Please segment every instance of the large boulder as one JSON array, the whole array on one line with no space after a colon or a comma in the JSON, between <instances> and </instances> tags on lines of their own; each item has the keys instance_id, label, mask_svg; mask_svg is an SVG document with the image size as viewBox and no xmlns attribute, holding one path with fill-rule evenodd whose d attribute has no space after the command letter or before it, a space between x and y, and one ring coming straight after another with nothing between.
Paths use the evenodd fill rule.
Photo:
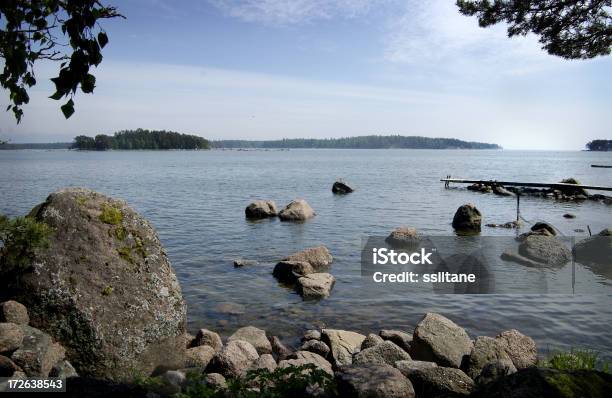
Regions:
<instances>
[{"instance_id":1,"label":"large boulder","mask_svg":"<svg viewBox=\"0 0 612 398\"><path fill-rule=\"evenodd\" d=\"M545 235L552 236L556 236L556 231L554 227L550 224L545 222L537 222L529 229L533 232L546 231L544 232L540 232L540 234Z\"/></svg>"},{"instance_id":2,"label":"large boulder","mask_svg":"<svg viewBox=\"0 0 612 398\"><path fill-rule=\"evenodd\" d=\"M353 364L381 364L385 363L389 365L394 366L397 361L412 360L409 354L394 343L390 341L384 341L384 342L373 347L367 348L356 354L353 359Z\"/></svg>"},{"instance_id":3,"label":"large boulder","mask_svg":"<svg viewBox=\"0 0 612 398\"><path fill-rule=\"evenodd\" d=\"M305 300L311 299L312 300L328 298L335 283L335 277L328 273L312 273L298 278L298 291Z\"/></svg>"},{"instance_id":4,"label":"large boulder","mask_svg":"<svg viewBox=\"0 0 612 398\"><path fill-rule=\"evenodd\" d=\"M80 375L122 379L135 372L148 374L160 365L180 367L183 360L186 308L176 276L153 227L125 203L84 188L69 188L55 192L31 211L30 216L48 225L52 230L47 247L35 249L29 269L17 269L12 264L2 263L0 269L0 295L11 297L25 305L29 310L30 324L50 334L66 348L68 358Z\"/></svg>"},{"instance_id":5,"label":"large boulder","mask_svg":"<svg viewBox=\"0 0 612 398\"><path fill-rule=\"evenodd\" d=\"M453 218L452 225L454 229L458 232L480 232L482 220L482 216L480 212L474 204L469 203L459 207L456 212Z\"/></svg>"},{"instance_id":6,"label":"large boulder","mask_svg":"<svg viewBox=\"0 0 612 398\"><path fill-rule=\"evenodd\" d=\"M279 212L278 217L283 221L302 221L306 220L315 216L315 212L305 200L301 199L296 199L291 202L283 209Z\"/></svg>"},{"instance_id":7,"label":"large boulder","mask_svg":"<svg viewBox=\"0 0 612 398\"><path fill-rule=\"evenodd\" d=\"M417 326L414 331L410 354L413 359L436 362L440 366L459 368L463 360L472 352L473 344L465 330L449 319L441 315L434 313L427 313Z\"/></svg>"},{"instance_id":8,"label":"large boulder","mask_svg":"<svg viewBox=\"0 0 612 398\"><path fill-rule=\"evenodd\" d=\"M434 362L423 361L411 360L402 360L396 362L394 366L399 370L407 377L416 371L433 367L437 367L437 364Z\"/></svg>"},{"instance_id":9,"label":"large boulder","mask_svg":"<svg viewBox=\"0 0 612 398\"><path fill-rule=\"evenodd\" d=\"M258 200L249 204L245 209L245 214L246 218L251 219L260 219L272 217L277 217L277 210L275 202L270 200Z\"/></svg>"},{"instance_id":10,"label":"large boulder","mask_svg":"<svg viewBox=\"0 0 612 398\"><path fill-rule=\"evenodd\" d=\"M327 344L331 351L330 355L334 365L337 366L348 365L352 363L353 354L354 354L360 351L362 342L367 337L355 332L335 329L322 329L322 341Z\"/></svg>"},{"instance_id":11,"label":"large boulder","mask_svg":"<svg viewBox=\"0 0 612 398\"><path fill-rule=\"evenodd\" d=\"M219 373L226 377L238 377L243 374L243 371L251 366L253 362L259 358L257 351L249 342L241 340L234 340L228 342L221 351L216 354L210 362L206 370L209 373Z\"/></svg>"},{"instance_id":12,"label":"large boulder","mask_svg":"<svg viewBox=\"0 0 612 398\"><path fill-rule=\"evenodd\" d=\"M505 331L496 336L496 338L504 349L517 369L522 369L535 366L537 363L537 355L538 353L536 344L534 340L514 329Z\"/></svg>"},{"instance_id":13,"label":"large boulder","mask_svg":"<svg viewBox=\"0 0 612 398\"><path fill-rule=\"evenodd\" d=\"M494 382L482 386L471 396L475 398L501 398L505 397L520 398L538 398L542 397L551 398L585 397L594 398L608 398L612 389L612 375L594 370L558 370L535 367L521 370L513 374L498 379Z\"/></svg>"},{"instance_id":14,"label":"large boulder","mask_svg":"<svg viewBox=\"0 0 612 398\"><path fill-rule=\"evenodd\" d=\"M512 361L506 351L506 346L504 339L497 339L485 336L479 336L474 341L474 345L467 362L463 368L467 375L474 379L479 375L484 367L490 362L503 360Z\"/></svg>"},{"instance_id":15,"label":"large boulder","mask_svg":"<svg viewBox=\"0 0 612 398\"><path fill-rule=\"evenodd\" d=\"M276 278L282 282L289 283L295 283L299 277L314 273L319 272L327 268L332 263L333 258L328 249L324 246L317 246L294 253L283 259L274 267L273 274Z\"/></svg>"},{"instance_id":16,"label":"large boulder","mask_svg":"<svg viewBox=\"0 0 612 398\"><path fill-rule=\"evenodd\" d=\"M332 192L335 194L346 194L350 193L354 191L354 189L347 184L341 181L337 181L333 184L332 188Z\"/></svg>"},{"instance_id":17,"label":"large boulder","mask_svg":"<svg viewBox=\"0 0 612 398\"><path fill-rule=\"evenodd\" d=\"M568 248L555 237L551 236L535 235L530 235L523 240L519 246L518 250L519 254L532 260L545 264L553 266L562 266L571 260L572 254L569 248Z\"/></svg>"},{"instance_id":18,"label":"large boulder","mask_svg":"<svg viewBox=\"0 0 612 398\"><path fill-rule=\"evenodd\" d=\"M373 347L384 342L384 340L378 335L371 333L366 336L361 345L361 350L364 350L368 348Z\"/></svg>"},{"instance_id":19,"label":"large boulder","mask_svg":"<svg viewBox=\"0 0 612 398\"><path fill-rule=\"evenodd\" d=\"M415 391L410 381L398 370L387 364L364 364L343 367L335 373L339 397L354 398L415 398Z\"/></svg>"},{"instance_id":20,"label":"large boulder","mask_svg":"<svg viewBox=\"0 0 612 398\"><path fill-rule=\"evenodd\" d=\"M413 384L415 391L417 391L420 397L447 397L468 396L474 389L474 381L459 369L444 367L426 367L409 373L407 377Z\"/></svg>"},{"instance_id":21,"label":"large boulder","mask_svg":"<svg viewBox=\"0 0 612 398\"><path fill-rule=\"evenodd\" d=\"M247 326L239 329L230 336L227 341L229 342L237 340L241 340L249 342L257 351L259 355L272 353L272 347L270 342L268 339L264 330L257 328L253 326Z\"/></svg>"},{"instance_id":22,"label":"large boulder","mask_svg":"<svg viewBox=\"0 0 612 398\"><path fill-rule=\"evenodd\" d=\"M24 305L20 303L13 300L9 300L0 304L0 322L7 322L16 324L25 325L29 324L29 317L27 309Z\"/></svg>"},{"instance_id":23,"label":"large boulder","mask_svg":"<svg viewBox=\"0 0 612 398\"><path fill-rule=\"evenodd\" d=\"M205 369L208 365L216 353L213 347L205 345L198 346L186 349L184 368L198 368Z\"/></svg>"}]
</instances>

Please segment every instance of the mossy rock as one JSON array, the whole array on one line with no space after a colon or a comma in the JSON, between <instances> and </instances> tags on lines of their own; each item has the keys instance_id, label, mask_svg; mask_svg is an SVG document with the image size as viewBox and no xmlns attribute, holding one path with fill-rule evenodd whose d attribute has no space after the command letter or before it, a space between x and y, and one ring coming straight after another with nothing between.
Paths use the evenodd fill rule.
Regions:
<instances>
[{"instance_id":1,"label":"mossy rock","mask_svg":"<svg viewBox=\"0 0 612 398\"><path fill-rule=\"evenodd\" d=\"M30 324L50 334L66 348L68 358L80 375L120 380L131 376L135 371L149 374L159 365L182 366L183 358L186 308L177 278L155 231L149 223L125 203L87 189L71 188L53 193L30 213L37 221L47 224L54 232L49 238L48 247L34 249L29 269L17 272L15 268L0 268L0 301L9 297L25 304L30 312Z\"/></svg>"}]
</instances>

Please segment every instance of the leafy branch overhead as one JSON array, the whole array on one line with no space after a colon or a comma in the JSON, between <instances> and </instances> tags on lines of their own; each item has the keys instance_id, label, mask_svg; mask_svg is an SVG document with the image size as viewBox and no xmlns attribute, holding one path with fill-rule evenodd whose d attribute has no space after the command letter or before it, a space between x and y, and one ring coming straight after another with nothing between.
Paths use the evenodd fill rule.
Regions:
<instances>
[{"instance_id":1,"label":"leafy branch overhead","mask_svg":"<svg viewBox=\"0 0 612 398\"><path fill-rule=\"evenodd\" d=\"M480 27L487 27L502 22L508 23L508 37L520 35L524 36L531 32L539 36L539 40L543 47L549 54L569 59L587 59L610 54L612 45L612 17L610 13L612 5L612 0L459 0L457 4L461 13L468 16L477 16Z\"/></svg>"},{"instance_id":2,"label":"leafy branch overhead","mask_svg":"<svg viewBox=\"0 0 612 398\"><path fill-rule=\"evenodd\" d=\"M73 98L79 87L83 93L92 93L95 87L96 77L90 73L90 67L99 65L103 59L101 51L108 42L108 37L99 24L100 20L109 18L122 17L114 7L106 6L97 0L1 0L0 6L0 41L0 55L4 60L4 67L0 77L0 85L9 91L11 103L6 110L12 110L19 123L23 116L22 106L29 102L28 89L36 84L34 66L37 61L46 60L61 62L58 76L52 79L56 92L49 97L55 100L68 99L60 108L67 119L75 112Z\"/></svg>"}]
</instances>

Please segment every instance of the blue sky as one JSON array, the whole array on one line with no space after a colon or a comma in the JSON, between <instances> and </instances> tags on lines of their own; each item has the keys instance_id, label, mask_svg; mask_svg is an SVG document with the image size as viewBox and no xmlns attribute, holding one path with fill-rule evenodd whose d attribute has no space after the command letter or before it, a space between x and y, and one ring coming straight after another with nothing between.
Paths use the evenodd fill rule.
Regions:
<instances>
[{"instance_id":1,"label":"blue sky","mask_svg":"<svg viewBox=\"0 0 612 398\"><path fill-rule=\"evenodd\" d=\"M0 137L17 142L69 141L77 134L111 133L121 129L135 128L166 129L196 134L213 139L267 139L289 137L331 137L374 134L421 135L493 142L510 149L581 149L590 138L612 138L612 78L610 72L612 57L583 61L567 61L547 55L533 37L507 39L504 25L482 30L475 19L459 15L453 0L418 1L414 0L293 0L127 0L114 2L127 19L104 22L111 43L105 48L103 63L96 69L97 85L94 95L79 94L76 99L76 115L65 121L58 110L60 104L47 98L53 91L48 79L56 71L57 65L41 64L37 71L38 82L19 126L8 113L0 113ZM0 104L9 104L5 91Z\"/></svg>"}]
</instances>

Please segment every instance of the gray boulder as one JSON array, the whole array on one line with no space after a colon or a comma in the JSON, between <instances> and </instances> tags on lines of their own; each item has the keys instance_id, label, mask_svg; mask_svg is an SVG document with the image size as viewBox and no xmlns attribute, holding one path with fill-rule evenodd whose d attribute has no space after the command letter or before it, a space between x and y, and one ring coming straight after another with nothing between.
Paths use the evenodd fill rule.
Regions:
<instances>
[{"instance_id":1,"label":"gray boulder","mask_svg":"<svg viewBox=\"0 0 612 398\"><path fill-rule=\"evenodd\" d=\"M474 389L474 383L472 379L459 369L444 367L430 367L428 368L420 369L408 374L408 378L412 383L416 392L418 392L420 397L447 397L468 396Z\"/></svg>"},{"instance_id":2,"label":"gray boulder","mask_svg":"<svg viewBox=\"0 0 612 398\"><path fill-rule=\"evenodd\" d=\"M245 209L245 214L246 218L251 219L260 219L272 217L277 217L277 208L275 202L270 200L258 200L249 204Z\"/></svg>"},{"instance_id":3,"label":"gray boulder","mask_svg":"<svg viewBox=\"0 0 612 398\"><path fill-rule=\"evenodd\" d=\"M489 362L506 360L512 362L506 351L506 345L502 339L496 339L484 336L479 336L474 341L474 345L468 360L463 368L463 369L467 375L474 379L481 374L482 370Z\"/></svg>"},{"instance_id":4,"label":"gray boulder","mask_svg":"<svg viewBox=\"0 0 612 398\"><path fill-rule=\"evenodd\" d=\"M191 344L193 347L200 346L209 346L213 348L217 353L222 349L223 345L222 341L219 335L216 333L207 329L200 329Z\"/></svg>"},{"instance_id":5,"label":"gray boulder","mask_svg":"<svg viewBox=\"0 0 612 398\"><path fill-rule=\"evenodd\" d=\"M296 367L301 366L308 364L313 364L319 369L323 370L330 375L333 375L333 372L331 363L321 356L313 352L305 351L296 351L290 358L283 360L279 361L278 366L280 368L284 368L292 366Z\"/></svg>"},{"instance_id":6,"label":"gray boulder","mask_svg":"<svg viewBox=\"0 0 612 398\"><path fill-rule=\"evenodd\" d=\"M321 334L319 330L310 329L303 333L302 341L315 340L320 340L321 338Z\"/></svg>"},{"instance_id":7,"label":"gray boulder","mask_svg":"<svg viewBox=\"0 0 612 398\"><path fill-rule=\"evenodd\" d=\"M0 353L7 353L15 350L22 346L23 341L24 337L24 333L21 326L13 323L6 322L4 323L0 323Z\"/></svg>"},{"instance_id":8,"label":"gray boulder","mask_svg":"<svg viewBox=\"0 0 612 398\"><path fill-rule=\"evenodd\" d=\"M572 254L569 248L568 248L556 238L551 236L533 235L526 237L520 245L518 250L519 254L532 260L545 264L553 266L562 266L571 260Z\"/></svg>"},{"instance_id":9,"label":"gray boulder","mask_svg":"<svg viewBox=\"0 0 612 398\"><path fill-rule=\"evenodd\" d=\"M331 359L336 367L337 366L348 365L352 363L353 354L354 354L360 351L361 345L366 336L355 332L342 330L330 329L322 329L322 341L330 347L331 353Z\"/></svg>"},{"instance_id":10,"label":"gray boulder","mask_svg":"<svg viewBox=\"0 0 612 398\"><path fill-rule=\"evenodd\" d=\"M402 360L396 362L394 366L399 370L407 377L415 371L439 366L434 362L423 361L411 360Z\"/></svg>"},{"instance_id":11,"label":"gray boulder","mask_svg":"<svg viewBox=\"0 0 612 398\"><path fill-rule=\"evenodd\" d=\"M544 234L551 236L556 236L556 231L554 227L550 224L545 222L536 222L530 229L531 231L536 232L544 230L547 232Z\"/></svg>"},{"instance_id":12,"label":"gray boulder","mask_svg":"<svg viewBox=\"0 0 612 398\"><path fill-rule=\"evenodd\" d=\"M371 333L366 336L361 345L361 350L364 350L368 348L373 347L384 342L384 340L379 336L375 334Z\"/></svg>"},{"instance_id":13,"label":"gray boulder","mask_svg":"<svg viewBox=\"0 0 612 398\"><path fill-rule=\"evenodd\" d=\"M11 360L17 365L26 373L28 377L40 377L44 378L48 376L53 366L58 362L65 358L65 349L58 343L53 341L51 336L35 328L25 325L20 325L24 335L22 345L11 356Z\"/></svg>"},{"instance_id":14,"label":"gray boulder","mask_svg":"<svg viewBox=\"0 0 612 398\"><path fill-rule=\"evenodd\" d=\"M209 373L219 373L226 377L239 377L243 372L243 371L251 366L253 362L259 358L257 351L249 342L240 340L232 340L227 343L220 352L217 353L210 362L206 370Z\"/></svg>"},{"instance_id":15,"label":"gray boulder","mask_svg":"<svg viewBox=\"0 0 612 398\"><path fill-rule=\"evenodd\" d=\"M534 366L537 364L537 347L535 341L529 337L521 333L518 330L513 329L500 333L496 338L503 347L517 369L522 369Z\"/></svg>"},{"instance_id":16,"label":"gray boulder","mask_svg":"<svg viewBox=\"0 0 612 398\"><path fill-rule=\"evenodd\" d=\"M482 218L480 211L476 208L474 204L469 203L461 206L458 208L453 218L452 225L455 230L459 232L480 232L481 228Z\"/></svg>"},{"instance_id":17,"label":"gray boulder","mask_svg":"<svg viewBox=\"0 0 612 398\"><path fill-rule=\"evenodd\" d=\"M477 385L482 385L487 384L493 382L502 377L505 377L518 371L510 359L503 359L501 360L495 360L486 364L483 368L480 374L474 379Z\"/></svg>"},{"instance_id":18,"label":"gray boulder","mask_svg":"<svg viewBox=\"0 0 612 398\"><path fill-rule=\"evenodd\" d=\"M297 281L298 286L297 287L298 291L304 299L321 299L329 297L332 289L335 283L335 278L330 273L313 273L300 277Z\"/></svg>"},{"instance_id":19,"label":"gray boulder","mask_svg":"<svg viewBox=\"0 0 612 398\"><path fill-rule=\"evenodd\" d=\"M90 190L79 188L69 188L52 193L46 200L31 211L30 216L50 226L53 232L48 238L49 246L35 250L30 269L25 272L5 263L0 268L0 290L28 307L31 325L49 333L66 348L68 357L81 376L93 376L119 380L134 372L148 374L159 365L181 367L185 348L184 340L186 308L177 278L153 227L123 201L113 199Z\"/></svg>"},{"instance_id":20,"label":"gray boulder","mask_svg":"<svg viewBox=\"0 0 612 398\"><path fill-rule=\"evenodd\" d=\"M305 200L301 199L296 199L289 203L285 208L280 211L278 215L281 221L304 221L315 216L315 212Z\"/></svg>"},{"instance_id":21,"label":"gray boulder","mask_svg":"<svg viewBox=\"0 0 612 398\"><path fill-rule=\"evenodd\" d=\"M314 269L310 263L303 261L290 261L282 260L276 264L273 270L273 276L279 280L280 282L289 283L289 284L297 282L298 279L303 276L314 273Z\"/></svg>"},{"instance_id":22,"label":"gray boulder","mask_svg":"<svg viewBox=\"0 0 612 398\"><path fill-rule=\"evenodd\" d=\"M316 247L308 248L304 250L294 253L283 259L283 261L287 261L306 262L310 264L313 268L315 272L321 271L330 265L333 261L333 257L325 246L321 245Z\"/></svg>"},{"instance_id":23,"label":"gray boulder","mask_svg":"<svg viewBox=\"0 0 612 398\"><path fill-rule=\"evenodd\" d=\"M239 329L230 336L227 341L229 342L237 340L241 340L249 342L257 351L259 355L272 353L272 347L270 342L268 339L264 330L251 326L247 326Z\"/></svg>"},{"instance_id":24,"label":"gray boulder","mask_svg":"<svg viewBox=\"0 0 612 398\"><path fill-rule=\"evenodd\" d=\"M398 330L382 330L378 333L383 340L389 340L391 341L407 352L409 352L411 343L412 343L413 337L412 335Z\"/></svg>"},{"instance_id":25,"label":"gray boulder","mask_svg":"<svg viewBox=\"0 0 612 398\"><path fill-rule=\"evenodd\" d=\"M363 364L361 365L345 366L339 369L335 375L338 391L340 397L373 398L415 398L415 391L410 381L398 370L387 364Z\"/></svg>"},{"instance_id":26,"label":"gray boulder","mask_svg":"<svg viewBox=\"0 0 612 398\"><path fill-rule=\"evenodd\" d=\"M283 344L277 336L271 336L270 341L273 353L276 356L278 360L282 360L288 358L293 352Z\"/></svg>"},{"instance_id":27,"label":"gray boulder","mask_svg":"<svg viewBox=\"0 0 612 398\"><path fill-rule=\"evenodd\" d=\"M373 347L367 348L359 352L353 358L353 364L383 364L383 363L394 366L397 361L412 360L409 354L394 343L390 341L384 341L384 342Z\"/></svg>"},{"instance_id":28,"label":"gray boulder","mask_svg":"<svg viewBox=\"0 0 612 398\"><path fill-rule=\"evenodd\" d=\"M0 322L5 322L12 323L20 325L29 325L29 317L27 309L24 305L16 301L10 300L4 302L0 304Z\"/></svg>"},{"instance_id":29,"label":"gray boulder","mask_svg":"<svg viewBox=\"0 0 612 398\"><path fill-rule=\"evenodd\" d=\"M249 370L264 369L266 369L270 371L274 371L277 367L277 363L276 362L271 354L263 354L257 359L253 362L249 368Z\"/></svg>"},{"instance_id":30,"label":"gray boulder","mask_svg":"<svg viewBox=\"0 0 612 398\"><path fill-rule=\"evenodd\" d=\"M464 358L471 353L473 346L472 342L466 331L444 316L434 313L427 313L414 330L413 339L411 346L410 354L413 359L436 362L438 365L443 366L459 368Z\"/></svg>"},{"instance_id":31,"label":"gray boulder","mask_svg":"<svg viewBox=\"0 0 612 398\"><path fill-rule=\"evenodd\" d=\"M502 196L514 196L514 193L511 192L504 187L499 185L495 185L492 187L492 191L495 195Z\"/></svg>"},{"instance_id":32,"label":"gray boulder","mask_svg":"<svg viewBox=\"0 0 612 398\"><path fill-rule=\"evenodd\" d=\"M612 228L608 228L603 230L596 235L585 239L575 244L573 249L575 256L577 262L596 267L596 270L605 271L609 272L612 264Z\"/></svg>"},{"instance_id":33,"label":"gray boulder","mask_svg":"<svg viewBox=\"0 0 612 398\"><path fill-rule=\"evenodd\" d=\"M206 385L216 389L223 389L227 388L227 384L226 380L224 376L218 373L208 373L204 378Z\"/></svg>"},{"instance_id":34,"label":"gray boulder","mask_svg":"<svg viewBox=\"0 0 612 398\"><path fill-rule=\"evenodd\" d=\"M335 194L346 194L350 193L354 191L354 189L347 184L341 181L337 181L333 184L332 188L332 192Z\"/></svg>"},{"instance_id":35,"label":"gray boulder","mask_svg":"<svg viewBox=\"0 0 612 398\"><path fill-rule=\"evenodd\" d=\"M300 348L300 351L308 351L313 352L325 358L330 353L330 348L326 344L319 340L308 340L304 342Z\"/></svg>"},{"instance_id":36,"label":"gray boulder","mask_svg":"<svg viewBox=\"0 0 612 398\"><path fill-rule=\"evenodd\" d=\"M184 367L188 368L193 367L205 369L208 365L216 353L215 349L213 347L205 345L190 348L186 350Z\"/></svg>"}]
</instances>

